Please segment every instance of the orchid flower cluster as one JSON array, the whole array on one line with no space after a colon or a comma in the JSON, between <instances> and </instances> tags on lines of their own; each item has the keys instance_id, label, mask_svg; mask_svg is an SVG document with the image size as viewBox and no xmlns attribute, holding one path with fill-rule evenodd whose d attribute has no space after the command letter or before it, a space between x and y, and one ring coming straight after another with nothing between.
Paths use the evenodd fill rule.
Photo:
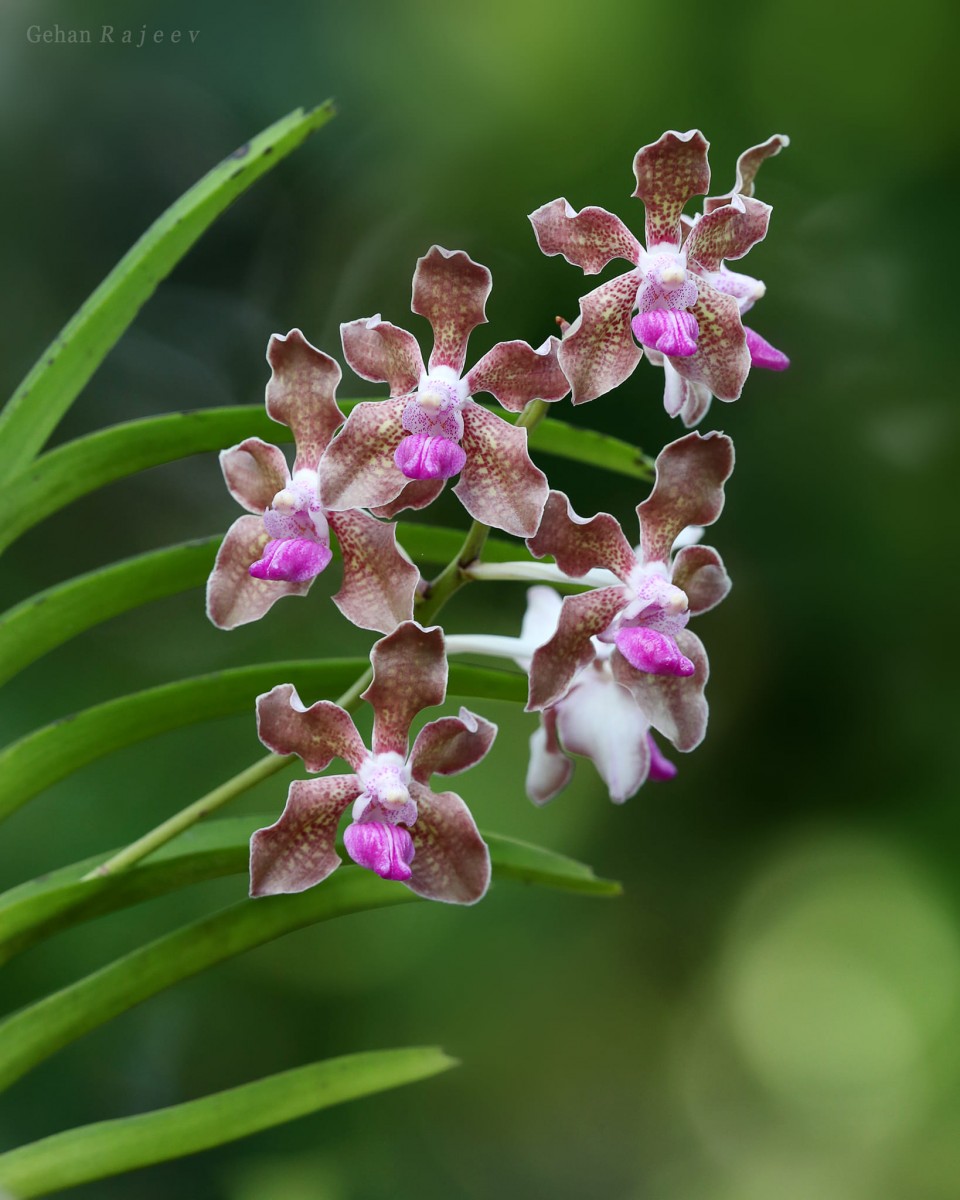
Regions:
<instances>
[{"instance_id":1,"label":"orchid flower cluster","mask_svg":"<svg viewBox=\"0 0 960 1200\"><path fill-rule=\"evenodd\" d=\"M758 167L789 142L779 134L739 156L734 187L689 217L684 207L709 191L708 144L700 132L668 132L634 157L635 192L645 208L645 245L616 216L596 206L576 211L561 197L530 216L539 247L594 275L619 257L631 268L581 297L579 316L536 348L521 340L503 341L466 369L469 335L485 318L492 275L464 252L433 247L416 263L411 308L432 325L433 345L426 359L414 335L376 315L341 324L343 359L360 378L389 387L386 398L356 404L346 418L335 401L341 367L297 330L270 338L266 412L291 430L296 448L292 471L280 449L252 437L220 455L227 488L245 510L224 538L208 586L208 615L224 630L259 619L282 597L304 594L340 551L343 584L332 600L350 623L384 635L371 651L372 681L360 697L374 708L372 747L368 751L346 708L325 699L306 707L291 684L280 684L257 700L259 739L276 754L296 754L314 775L341 759L352 772L293 782L280 820L251 838L251 894L300 892L319 883L340 865L336 831L349 809L342 845L352 861L433 900L470 904L484 896L491 875L488 851L461 797L430 789L431 776L457 774L483 759L493 744L497 726L468 710L427 722L410 746L410 724L421 710L444 702L448 652L489 654L514 661L529 677L528 710L541 716L531 740L525 790L537 805L550 800L569 783L575 755L592 759L615 803L626 801L647 779L666 780L677 774L653 733L683 753L700 745L707 726L707 653L689 623L724 599L731 585L720 554L699 540L720 515L735 456L731 438L720 432L689 432L660 451L652 492L636 506L640 539L635 543L608 512L582 518L530 458L527 429L569 394L575 405L598 399L627 380L645 357L664 372L664 408L689 428L704 418L712 399L737 400L752 366L783 370L788 358L741 321L765 290L761 281L728 268L766 235L771 209L753 195ZM458 475L453 491L481 533L451 567L456 577L533 580L519 637L445 633L417 619L437 612L433 591L397 541L393 517L424 508ZM487 528L524 539L530 557L514 564L477 562Z\"/></svg>"}]
</instances>

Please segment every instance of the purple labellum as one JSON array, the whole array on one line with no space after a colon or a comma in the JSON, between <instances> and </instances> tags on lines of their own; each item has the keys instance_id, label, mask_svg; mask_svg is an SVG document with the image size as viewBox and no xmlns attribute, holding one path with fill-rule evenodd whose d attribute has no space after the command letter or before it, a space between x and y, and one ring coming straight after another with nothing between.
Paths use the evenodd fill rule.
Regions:
<instances>
[{"instance_id":1,"label":"purple labellum","mask_svg":"<svg viewBox=\"0 0 960 1200\"><path fill-rule=\"evenodd\" d=\"M373 871L382 878L398 881L405 881L411 878L410 864L416 852L409 832L401 826L373 821L362 821L349 824L344 834L344 845L352 860L359 865Z\"/></svg>"},{"instance_id":2,"label":"purple labellum","mask_svg":"<svg viewBox=\"0 0 960 1200\"><path fill-rule=\"evenodd\" d=\"M779 371L784 370L789 367L790 361L786 354L774 347L752 329L744 326L747 346L750 353L752 365L758 367Z\"/></svg>"},{"instance_id":3,"label":"purple labellum","mask_svg":"<svg viewBox=\"0 0 960 1200\"><path fill-rule=\"evenodd\" d=\"M635 669L650 674L684 676L694 675L696 669L694 663L682 654L673 638L648 628L640 627L623 628L616 634L615 643L620 652Z\"/></svg>"},{"instance_id":4,"label":"purple labellum","mask_svg":"<svg viewBox=\"0 0 960 1200\"><path fill-rule=\"evenodd\" d=\"M466 453L457 443L446 437L417 434L402 439L395 452L394 461L399 470L409 479L447 479L458 474L466 463Z\"/></svg>"},{"instance_id":5,"label":"purple labellum","mask_svg":"<svg viewBox=\"0 0 960 1200\"><path fill-rule=\"evenodd\" d=\"M650 764L648 778L654 781L665 781L673 779L678 773L677 767L663 754L652 735L648 731L647 740L650 752Z\"/></svg>"},{"instance_id":6,"label":"purple labellum","mask_svg":"<svg viewBox=\"0 0 960 1200\"><path fill-rule=\"evenodd\" d=\"M639 314L632 319L631 326L638 341L668 356L675 357L689 357L696 353L699 330L697 321L693 314L684 310L664 309L654 309Z\"/></svg>"},{"instance_id":7,"label":"purple labellum","mask_svg":"<svg viewBox=\"0 0 960 1200\"><path fill-rule=\"evenodd\" d=\"M249 567L249 574L257 579L302 583L310 581L322 572L331 561L332 553L328 545L307 538L287 538L268 541L260 558Z\"/></svg>"}]
</instances>

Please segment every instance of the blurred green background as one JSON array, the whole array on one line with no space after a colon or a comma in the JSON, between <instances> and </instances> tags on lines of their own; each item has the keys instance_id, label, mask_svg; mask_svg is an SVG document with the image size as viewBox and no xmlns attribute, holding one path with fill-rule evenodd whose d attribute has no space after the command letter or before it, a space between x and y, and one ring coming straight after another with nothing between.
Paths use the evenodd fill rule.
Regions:
<instances>
[{"instance_id":1,"label":"blurred green background","mask_svg":"<svg viewBox=\"0 0 960 1200\"><path fill-rule=\"evenodd\" d=\"M701 127L711 140L715 191L731 187L736 154L774 132L789 132L794 145L762 169L759 194L775 207L771 234L744 265L770 289L751 323L794 359L787 375L755 372L736 406L715 405L703 425L733 434L739 458L722 521L711 534L736 583L729 601L697 623L712 660L710 736L670 785L652 785L615 810L588 763L548 810L534 811L521 788L532 719L511 708L483 707L502 727L495 753L460 788L482 827L552 846L624 881L624 899L599 902L502 884L474 911L418 906L304 931L161 995L53 1058L10 1092L0 1111L3 1147L75 1124L160 1106L338 1052L437 1041L464 1063L444 1078L315 1117L196 1158L75 1191L96 1200L362 1200L521 1197L701 1200L954 1200L960 1190L960 820L952 750L958 710L952 648L959 412L955 393L956 255L948 214L957 191L954 8L943 1L849 7L821 0L754 5L487 0L471 7L431 0L307 3L6 0L0 18L3 394L8 394L69 315L160 211L224 154L289 109L336 95L342 115L226 213L149 303L57 431L56 440L156 411L261 401L268 334L299 325L314 343L339 355L338 322L376 313L425 333L407 309L413 264L432 242L466 250L494 271L489 323L473 336L471 357L508 337L540 342L585 288L574 267L539 255L525 214L556 196L611 208L640 230L630 165L636 148L669 128ZM364 652L372 638L348 628L325 598L336 584L324 577L306 601L284 601L261 623L225 635L206 624L199 591L156 604L76 638L0 692L3 741L80 707L181 676L271 658ZM3 886L134 837L259 755L252 715L180 732L112 756L40 796L3 828L0 865ZM76 573L139 551L222 530L236 515L212 455L152 471L87 498L39 527L8 552L0 581L2 607ZM0 995L7 1011L243 891L237 877L66 934L7 968ZM653 452L681 431L661 411L661 375L644 364L618 392L562 418L615 432ZM200 30L194 45L30 45L25 31L31 25ZM584 514L607 508L626 521L644 489L589 469L540 460ZM447 609L450 630L518 631L524 589L476 585ZM286 778L265 785L234 811L280 812ZM447 500L430 518L460 524L463 511ZM343 396L376 391L347 379Z\"/></svg>"}]
</instances>

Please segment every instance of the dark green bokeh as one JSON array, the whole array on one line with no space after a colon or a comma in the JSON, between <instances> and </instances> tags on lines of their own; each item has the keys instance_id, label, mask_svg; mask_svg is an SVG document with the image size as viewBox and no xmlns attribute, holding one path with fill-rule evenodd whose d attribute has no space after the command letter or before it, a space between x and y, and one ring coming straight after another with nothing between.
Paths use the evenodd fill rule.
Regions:
<instances>
[{"instance_id":1,"label":"dark green bokeh","mask_svg":"<svg viewBox=\"0 0 960 1200\"><path fill-rule=\"evenodd\" d=\"M338 3L7 3L0 18L0 151L4 155L2 393L9 393L59 327L158 212L236 144L289 109L336 95L341 117L224 216L148 305L56 433L59 440L126 418L182 408L260 400L268 334L299 324L313 342L335 353L338 322L374 313L425 332L407 310L413 262L432 243L464 248L494 271L489 324L474 335L472 355L507 337L540 341L585 288L577 270L539 255L524 214L555 196L608 207L639 228L630 167L634 150L669 127L705 129L719 191L731 185L736 153L777 130L792 135L792 148L762 169L760 195L776 207L771 234L746 265L769 285L754 324L794 359L787 375L754 374L740 403L714 407L705 423L734 435L739 464L714 535L736 583L730 601L698 624L712 662L710 736L671 785L652 786L614 810L587 763L554 806L535 812L521 792L530 717L489 706L503 731L491 761L461 783L481 826L560 848L625 881L625 899L605 903L501 886L475 911L419 907L301 933L156 999L55 1058L11 1092L0 1114L3 1146L74 1124L170 1103L329 1054L438 1040L465 1065L444 1079L326 1114L190 1161L77 1191L85 1197L334 1200L505 1196L653 1200L953 1200L958 1175L960 962L956 868L960 837L951 743L957 713L952 635L958 409L954 394L955 260L949 209L957 187L952 8L936 0L867 10L827 3L654 5L488 0L471 8L438 0ZM364 652L370 641L335 615L324 580L306 601L285 601L261 624L225 635L207 625L198 593L163 602L85 635L25 672L0 697L4 741L81 706L180 676L272 657ZM134 837L258 754L250 718L179 733L117 755L52 789L5 825L0 843L0 882L9 883ZM80 502L11 549L0 582L3 607L68 576L127 554L223 529L235 514L212 456L153 471ZM6 969L2 1005L10 1009L244 888L239 878L70 933ZM620 392L565 417L657 448L680 432L661 412L659 375L644 364ZM448 610L451 629L518 630L524 589L485 586L463 593ZM32 45L26 29L53 28L200 29L194 45ZM642 493L624 481L544 461L582 513L608 508L626 521ZM242 802L249 811L280 811L284 786L274 782ZM460 521L457 504L445 502L437 519Z\"/></svg>"}]
</instances>

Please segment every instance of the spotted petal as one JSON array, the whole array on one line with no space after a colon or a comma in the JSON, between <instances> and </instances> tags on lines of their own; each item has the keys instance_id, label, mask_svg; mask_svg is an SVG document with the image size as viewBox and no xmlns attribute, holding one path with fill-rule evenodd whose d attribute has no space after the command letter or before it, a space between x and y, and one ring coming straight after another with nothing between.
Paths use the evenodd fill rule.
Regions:
<instances>
[{"instance_id":1,"label":"spotted petal","mask_svg":"<svg viewBox=\"0 0 960 1200\"><path fill-rule=\"evenodd\" d=\"M694 432L669 444L660 452L656 461L656 480L650 495L636 510L640 523L642 557L645 563L668 562L671 548L678 534L689 525L707 526L720 516L724 501L723 485L732 472L734 463L733 443L727 435L712 432L704 436Z\"/></svg>"},{"instance_id":2,"label":"spotted petal","mask_svg":"<svg viewBox=\"0 0 960 1200\"><path fill-rule=\"evenodd\" d=\"M388 503L372 507L371 510L376 517L391 520L399 513L410 509L417 510L426 507L436 499L445 486L446 480L439 479L408 480L396 498Z\"/></svg>"},{"instance_id":3,"label":"spotted petal","mask_svg":"<svg viewBox=\"0 0 960 1200\"><path fill-rule=\"evenodd\" d=\"M268 416L292 429L296 446L295 470L306 468L316 470L321 454L344 419L336 403L335 394L342 372L336 361L310 344L299 329L293 329L286 335L273 335L268 345L267 359L273 371L266 389L266 408Z\"/></svg>"},{"instance_id":4,"label":"spotted petal","mask_svg":"<svg viewBox=\"0 0 960 1200\"><path fill-rule=\"evenodd\" d=\"M459 377L464 367L468 336L476 326L486 322L485 303L492 287L492 279L488 268L474 262L465 252L446 250L434 245L418 262L413 281L412 311L428 319L434 330L434 345L429 362L430 372L440 366L450 367Z\"/></svg>"},{"instance_id":5,"label":"spotted petal","mask_svg":"<svg viewBox=\"0 0 960 1200\"><path fill-rule=\"evenodd\" d=\"M424 369L421 351L413 334L380 319L379 315L342 324L340 328L344 356L351 369L362 378L375 382L387 382L390 387L390 395L394 397L410 393L416 388Z\"/></svg>"},{"instance_id":6,"label":"spotted petal","mask_svg":"<svg viewBox=\"0 0 960 1200\"><path fill-rule=\"evenodd\" d=\"M304 706L293 684L281 684L257 698L257 724L260 741L278 755L297 754L310 772L322 772L334 758L341 758L356 770L367 756L367 751L350 715L336 704L321 700L308 708Z\"/></svg>"},{"instance_id":7,"label":"spotted petal","mask_svg":"<svg viewBox=\"0 0 960 1200\"><path fill-rule=\"evenodd\" d=\"M741 258L766 235L772 210L770 206L752 198L735 195L730 202L697 219L685 244L688 261L694 261L706 271L718 271L723 260Z\"/></svg>"},{"instance_id":8,"label":"spotted petal","mask_svg":"<svg viewBox=\"0 0 960 1200\"><path fill-rule=\"evenodd\" d=\"M752 197L755 189L755 177L762 163L768 158L779 154L780 150L790 145L790 138L786 135L773 135L764 142L745 151L738 158L734 188L724 196L707 198L703 204L706 212L727 203L732 195L741 194Z\"/></svg>"},{"instance_id":9,"label":"spotted petal","mask_svg":"<svg viewBox=\"0 0 960 1200\"><path fill-rule=\"evenodd\" d=\"M232 496L249 512L261 514L271 505L276 494L288 484L290 475L285 457L280 449L257 438L249 438L239 444L220 453L219 460L226 484Z\"/></svg>"},{"instance_id":10,"label":"spotted petal","mask_svg":"<svg viewBox=\"0 0 960 1200\"><path fill-rule=\"evenodd\" d=\"M581 268L585 274L597 274L614 258L623 258L636 265L641 251L638 241L619 218L600 207L590 206L577 213L564 198L558 198L535 211L529 216L540 250L549 257L560 254L570 263Z\"/></svg>"},{"instance_id":11,"label":"spotted petal","mask_svg":"<svg viewBox=\"0 0 960 1200\"><path fill-rule=\"evenodd\" d=\"M459 717L441 717L425 725L416 738L409 759L413 778L426 785L433 773L448 775L460 773L483 759L492 745L497 732L497 726L461 706Z\"/></svg>"},{"instance_id":12,"label":"spotted petal","mask_svg":"<svg viewBox=\"0 0 960 1200\"><path fill-rule=\"evenodd\" d=\"M683 207L693 196L706 194L709 188L710 172L707 158L708 144L698 129L683 133L668 131L656 142L640 149L634 159L634 172L637 183L633 196L642 200L645 206L646 245L648 250L663 244L679 247L681 240L680 217Z\"/></svg>"},{"instance_id":13,"label":"spotted petal","mask_svg":"<svg viewBox=\"0 0 960 1200\"><path fill-rule=\"evenodd\" d=\"M416 853L411 865L410 889L425 898L452 903L472 904L484 897L490 881L490 862L488 850L467 807L461 798L452 792L435 793L414 780L409 789L418 806L418 819L410 831Z\"/></svg>"},{"instance_id":14,"label":"spotted petal","mask_svg":"<svg viewBox=\"0 0 960 1200\"><path fill-rule=\"evenodd\" d=\"M400 622L412 619L414 597L420 577L419 571L401 552L397 544L395 527L381 522L358 509L330 514L330 525L336 535L343 563L343 584L333 600L345 617L359 627L389 634Z\"/></svg>"},{"instance_id":15,"label":"spotted petal","mask_svg":"<svg viewBox=\"0 0 960 1200\"><path fill-rule=\"evenodd\" d=\"M592 760L605 783L613 802L621 803L636 793L646 779L650 766L650 751L647 738L649 723L630 690L592 668L583 672L570 692L557 706L557 728L562 746L567 752L582 755Z\"/></svg>"},{"instance_id":16,"label":"spotted petal","mask_svg":"<svg viewBox=\"0 0 960 1200\"><path fill-rule=\"evenodd\" d=\"M471 395L482 392L488 392L495 396L502 406L512 412L521 412L527 403L536 398L551 402L562 399L571 388L558 362L557 352L561 342L555 337L549 337L537 350L524 341L515 341L500 343L492 348L467 375L466 382Z\"/></svg>"},{"instance_id":17,"label":"spotted petal","mask_svg":"<svg viewBox=\"0 0 960 1200\"><path fill-rule=\"evenodd\" d=\"M360 403L354 408L340 433L328 447L321 460L319 471L319 487L321 503L326 510L334 511L381 506L393 501L409 482L394 463L394 453L404 433L400 420L407 399L400 397L377 401Z\"/></svg>"},{"instance_id":18,"label":"spotted petal","mask_svg":"<svg viewBox=\"0 0 960 1200\"><path fill-rule=\"evenodd\" d=\"M558 352L559 363L571 385L573 404L582 404L603 395L619 385L632 374L643 354L632 335L630 320L641 278L639 271L631 271L601 285L580 299L580 316L568 327Z\"/></svg>"},{"instance_id":19,"label":"spotted petal","mask_svg":"<svg viewBox=\"0 0 960 1200\"><path fill-rule=\"evenodd\" d=\"M638 560L615 517L605 512L588 519L579 517L563 492L550 491L537 534L526 542L530 552L537 558L552 555L561 571L572 577L580 577L596 567L606 568L625 581Z\"/></svg>"},{"instance_id":20,"label":"spotted petal","mask_svg":"<svg viewBox=\"0 0 960 1200\"><path fill-rule=\"evenodd\" d=\"M702 383L720 400L736 400L740 395L751 365L750 354L740 316L739 306L736 299L715 289L704 278L698 277L697 284L699 296L692 312L698 323L699 331L697 352L691 357L671 357L670 361L675 370L691 382Z\"/></svg>"},{"instance_id":21,"label":"spotted petal","mask_svg":"<svg viewBox=\"0 0 960 1200\"><path fill-rule=\"evenodd\" d=\"M355 774L292 782L284 810L276 824L253 833L250 848L250 894L255 897L304 891L328 877L342 861L335 848L336 830L344 810L363 790Z\"/></svg>"},{"instance_id":22,"label":"spotted petal","mask_svg":"<svg viewBox=\"0 0 960 1200\"><path fill-rule=\"evenodd\" d=\"M542 709L552 704L564 695L577 673L594 660L595 652L591 638L604 631L629 601L627 590L618 586L591 590L582 594L564 597L557 628L552 638L534 652L530 670L530 689L527 711Z\"/></svg>"},{"instance_id":23,"label":"spotted petal","mask_svg":"<svg viewBox=\"0 0 960 1200\"><path fill-rule=\"evenodd\" d=\"M670 740L678 751L691 751L702 741L706 731L708 707L703 691L709 675L707 656L701 641L687 629L677 635L676 641L682 653L694 663L695 671L691 676L655 675L635 670L617 651L611 657L611 665L615 679L631 692L652 726Z\"/></svg>"},{"instance_id":24,"label":"spotted petal","mask_svg":"<svg viewBox=\"0 0 960 1200\"><path fill-rule=\"evenodd\" d=\"M453 490L470 515L476 520L519 537L530 537L537 529L549 489L546 477L531 461L527 446L527 430L516 427L473 402L463 410L464 430L462 445L467 457L458 483Z\"/></svg>"},{"instance_id":25,"label":"spotted petal","mask_svg":"<svg viewBox=\"0 0 960 1200\"><path fill-rule=\"evenodd\" d=\"M209 619L219 628L228 630L259 619L282 597L291 595L302 596L309 590L312 580L300 583L283 580L265 580L252 577L248 568L260 558L269 538L260 517L242 516L230 527L218 552L215 564L207 583L206 609Z\"/></svg>"},{"instance_id":26,"label":"spotted petal","mask_svg":"<svg viewBox=\"0 0 960 1200\"><path fill-rule=\"evenodd\" d=\"M722 601L731 589L731 582L720 556L712 547L700 545L690 545L684 547L678 552L674 561L671 582L686 593L691 616L710 610Z\"/></svg>"},{"instance_id":27,"label":"spotted petal","mask_svg":"<svg viewBox=\"0 0 960 1200\"><path fill-rule=\"evenodd\" d=\"M556 730L556 706L544 710L541 715L541 724L529 739L530 755L525 784L526 795L538 806L547 803L566 787L573 773L574 765L560 747Z\"/></svg>"},{"instance_id":28,"label":"spotted petal","mask_svg":"<svg viewBox=\"0 0 960 1200\"><path fill-rule=\"evenodd\" d=\"M373 680L362 696L374 709L373 748L375 753L391 751L407 756L409 727L415 715L425 708L442 703L446 691L447 669L442 631L439 627L423 628L412 620L402 624L392 633L375 644L371 653Z\"/></svg>"}]
</instances>

